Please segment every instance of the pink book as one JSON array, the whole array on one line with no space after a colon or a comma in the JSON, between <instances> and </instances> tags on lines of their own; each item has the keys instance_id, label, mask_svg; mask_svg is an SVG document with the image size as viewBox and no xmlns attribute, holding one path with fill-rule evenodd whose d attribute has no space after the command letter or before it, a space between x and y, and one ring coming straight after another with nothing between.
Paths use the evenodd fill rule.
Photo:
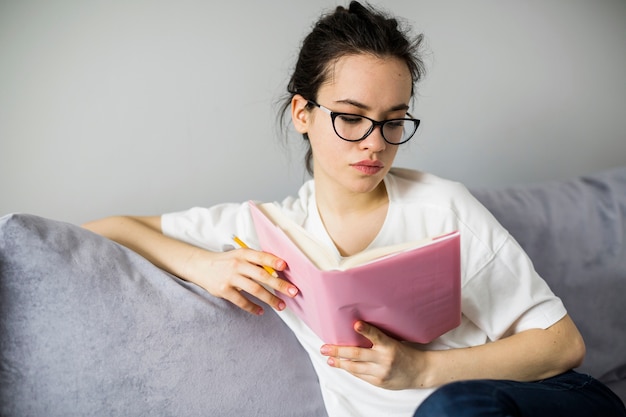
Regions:
<instances>
[{"instance_id":1,"label":"pink book","mask_svg":"<svg viewBox=\"0 0 626 417\"><path fill-rule=\"evenodd\" d=\"M288 268L278 274L299 288L299 293L295 298L283 297L284 302L326 343L341 345L371 347L371 342L354 331L353 325L358 319L370 323L396 339L410 342L427 343L459 325L461 318L460 285L460 235L458 231L414 242L369 250L341 259L296 223L285 217L277 206L271 203L257 204L250 202L252 216L262 250L286 260Z\"/></svg>"}]
</instances>

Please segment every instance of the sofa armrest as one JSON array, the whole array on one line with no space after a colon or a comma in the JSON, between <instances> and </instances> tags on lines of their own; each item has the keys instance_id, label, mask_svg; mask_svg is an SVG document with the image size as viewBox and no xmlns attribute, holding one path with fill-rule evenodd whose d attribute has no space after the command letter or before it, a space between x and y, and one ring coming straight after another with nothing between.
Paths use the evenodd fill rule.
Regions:
<instances>
[{"instance_id":1,"label":"sofa armrest","mask_svg":"<svg viewBox=\"0 0 626 417\"><path fill-rule=\"evenodd\" d=\"M77 226L30 215L14 214L0 219L0 389L0 416L42 415L51 416L121 415L248 416L316 416L325 415L317 378L308 357L291 332L270 309L261 317L252 316L190 284L164 272L130 250Z\"/></svg>"}]
</instances>

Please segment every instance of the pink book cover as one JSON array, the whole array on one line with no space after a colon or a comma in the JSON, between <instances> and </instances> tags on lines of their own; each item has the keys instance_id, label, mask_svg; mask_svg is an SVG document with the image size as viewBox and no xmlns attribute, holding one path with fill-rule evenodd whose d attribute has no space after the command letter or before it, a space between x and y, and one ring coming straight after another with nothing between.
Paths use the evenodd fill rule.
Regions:
<instances>
[{"instance_id":1,"label":"pink book cover","mask_svg":"<svg viewBox=\"0 0 626 417\"><path fill-rule=\"evenodd\" d=\"M293 310L325 343L352 346L371 347L371 342L354 331L353 325L358 319L370 323L396 339L410 342L427 343L458 326L461 318L460 283L460 235L458 231L434 238L424 245L381 257L361 265L342 270L320 270L299 248L283 230L269 219L255 203L249 202L252 216L262 250L273 254L285 260L288 266L286 270L278 273L281 277L290 281L299 288L299 294L295 298L283 297L287 307Z\"/></svg>"}]
</instances>

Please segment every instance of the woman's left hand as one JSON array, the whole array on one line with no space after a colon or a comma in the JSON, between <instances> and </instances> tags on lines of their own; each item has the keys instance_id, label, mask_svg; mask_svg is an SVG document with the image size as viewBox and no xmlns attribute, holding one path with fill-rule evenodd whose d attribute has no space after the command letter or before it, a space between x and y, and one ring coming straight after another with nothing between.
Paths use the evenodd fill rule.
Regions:
<instances>
[{"instance_id":1,"label":"woman's left hand","mask_svg":"<svg viewBox=\"0 0 626 417\"><path fill-rule=\"evenodd\" d=\"M340 368L367 382L383 388L395 390L420 387L419 377L421 365L424 360L422 352L398 341L386 335L375 327L362 321L357 321L354 326L355 330L372 342L373 346L368 348L331 345L325 344L320 349L321 354L328 357L328 364L336 368Z\"/></svg>"}]
</instances>

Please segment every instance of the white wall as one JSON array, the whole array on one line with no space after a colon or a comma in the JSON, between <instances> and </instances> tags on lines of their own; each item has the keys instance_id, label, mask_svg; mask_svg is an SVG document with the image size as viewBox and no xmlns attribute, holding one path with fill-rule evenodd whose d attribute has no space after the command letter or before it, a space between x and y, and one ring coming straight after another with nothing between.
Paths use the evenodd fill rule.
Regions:
<instances>
[{"instance_id":1,"label":"white wall","mask_svg":"<svg viewBox=\"0 0 626 417\"><path fill-rule=\"evenodd\" d=\"M251 0L242 2L174 1L0 0L0 214L22 211L77 223L111 214L154 214L225 201L274 200L295 192L304 177L299 137L292 136L287 147L277 135L275 112L301 39L321 12L337 3L333 1ZM622 0L452 1L390 0L379 4L405 17L426 35L428 46L428 76L420 87L415 113L423 120L419 135L401 153L397 164L423 169L476 186L494 186L563 178L626 164L626 3Z\"/></svg>"}]
</instances>

